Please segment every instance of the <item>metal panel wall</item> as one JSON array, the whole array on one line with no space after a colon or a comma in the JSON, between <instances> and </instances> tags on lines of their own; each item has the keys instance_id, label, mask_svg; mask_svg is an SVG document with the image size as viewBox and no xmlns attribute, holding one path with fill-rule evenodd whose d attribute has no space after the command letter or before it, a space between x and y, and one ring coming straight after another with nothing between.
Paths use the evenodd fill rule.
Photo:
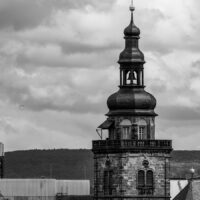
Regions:
<instances>
[{"instance_id":1,"label":"metal panel wall","mask_svg":"<svg viewBox=\"0 0 200 200\"><path fill-rule=\"evenodd\" d=\"M90 181L88 180L57 180L57 193L61 193L69 195L89 195L90 193Z\"/></svg>"},{"instance_id":2,"label":"metal panel wall","mask_svg":"<svg viewBox=\"0 0 200 200\"><path fill-rule=\"evenodd\" d=\"M38 196L55 196L56 192L56 186L55 188L56 180L54 179L0 179L0 190L2 195L5 196L33 196L31 197Z\"/></svg>"},{"instance_id":3,"label":"metal panel wall","mask_svg":"<svg viewBox=\"0 0 200 200\"><path fill-rule=\"evenodd\" d=\"M89 195L90 193L90 181L88 180L66 180L46 179L0 179L0 191L3 196L16 197L45 197L56 196L57 193L61 193L65 195Z\"/></svg>"},{"instance_id":4,"label":"metal panel wall","mask_svg":"<svg viewBox=\"0 0 200 200\"><path fill-rule=\"evenodd\" d=\"M7 196L3 198L0 198L0 200L56 200L56 198L54 195L53 197L49 196L43 197L45 196L33 196L35 197L29 196L14 196L16 197L11 196Z\"/></svg>"}]
</instances>

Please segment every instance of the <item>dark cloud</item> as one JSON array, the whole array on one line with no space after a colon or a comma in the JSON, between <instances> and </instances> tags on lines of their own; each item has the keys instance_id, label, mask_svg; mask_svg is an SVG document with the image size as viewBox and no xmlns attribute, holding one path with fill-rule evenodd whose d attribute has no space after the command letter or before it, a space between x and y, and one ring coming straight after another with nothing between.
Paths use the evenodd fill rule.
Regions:
<instances>
[{"instance_id":1,"label":"dark cloud","mask_svg":"<svg viewBox=\"0 0 200 200\"><path fill-rule=\"evenodd\" d=\"M0 3L1 7L0 8L0 27L1 29L6 28L12 28L15 30L20 30L22 29L34 27L42 23L48 16L49 11L46 7L46 6L39 3L39 1L23 0L1 0Z\"/></svg>"},{"instance_id":2,"label":"dark cloud","mask_svg":"<svg viewBox=\"0 0 200 200\"><path fill-rule=\"evenodd\" d=\"M150 36L147 36L145 42L144 40L141 44L145 52L146 51L155 52L160 55L161 53L161 55L168 54L172 52L174 47L173 46L169 46L163 45L159 40L158 42L155 38L155 40L152 40L148 37Z\"/></svg>"},{"instance_id":3,"label":"dark cloud","mask_svg":"<svg viewBox=\"0 0 200 200\"><path fill-rule=\"evenodd\" d=\"M12 127L19 127L12 130L9 126L2 129L23 134L34 145L30 138L34 132L44 136L44 141L49 141L49 131L56 129L52 134L57 136L59 131L69 135L56 141L74 141L74 133L82 135L94 129L93 125L102 117L100 122L104 120L103 114L107 113L106 99L118 85L119 73L118 57L124 46L123 30L130 20L128 9L129 2L112 0L16 0L0 0L0 100L0 108L4 116L10 116L15 119ZM158 103L165 106L158 106L156 111L159 115L159 120L162 122L159 129L166 135L173 134L179 137L178 133L181 132L184 136L194 132L198 133L200 115L198 83L200 72L200 63L197 52L200 43L198 41L199 12L193 15L192 24L186 13L194 13L192 9L178 14L177 7L182 8L183 4L177 0L177 6L173 6L174 2L163 4L151 3L140 0L140 5L134 14L135 23L141 30L140 46L146 56L146 61L151 65L148 69L145 64L145 79L146 89L158 98ZM12 147L15 148L18 137L13 139ZM80 136L77 140L84 143ZM50 121L49 113L53 113ZM91 125L90 130L86 125ZM196 59L190 67L190 63ZM17 144L23 144L22 140ZM26 147L32 145L26 143ZM39 143L37 138L34 142ZM0 128L4 125L0 123ZM59 124L60 120L64 123ZM30 115L34 116L28 119ZM66 115L69 115L67 120Z\"/></svg>"},{"instance_id":4,"label":"dark cloud","mask_svg":"<svg viewBox=\"0 0 200 200\"><path fill-rule=\"evenodd\" d=\"M75 99L72 105L64 104L66 103L58 104L57 102L47 99L41 99L29 98L25 101L21 102L23 105L25 110L26 109L31 110L37 112L41 112L47 110L52 110L62 112L62 111L65 112L65 111L70 112L75 114L80 113L96 113L105 114L106 112L106 106L105 102L98 101L100 102L94 103L89 101L83 96L82 96L78 99L77 97L76 101Z\"/></svg>"},{"instance_id":5,"label":"dark cloud","mask_svg":"<svg viewBox=\"0 0 200 200\"><path fill-rule=\"evenodd\" d=\"M189 72L190 82L196 78L197 79L199 79L200 73L200 60L197 60L191 63L191 67Z\"/></svg>"},{"instance_id":6,"label":"dark cloud","mask_svg":"<svg viewBox=\"0 0 200 200\"><path fill-rule=\"evenodd\" d=\"M48 21L49 20L49 16L55 11L61 9L59 10L79 9L83 8L88 5L90 5L97 9L103 10L107 8L111 7L114 2L113 0L111 1L102 1L92 0L94 1L86 0L58 0L60 1L54 0L0 0L0 29L10 28L15 30L19 30L31 28L35 27L39 25Z\"/></svg>"},{"instance_id":7,"label":"dark cloud","mask_svg":"<svg viewBox=\"0 0 200 200\"><path fill-rule=\"evenodd\" d=\"M90 76L91 72L87 70L89 74L86 73L86 72L79 74L74 73L74 77L73 75L74 69L71 73L70 70L63 70L63 73L70 73L67 75L59 75L60 72L57 72L57 69L53 70L48 74L45 69L39 73L42 74L37 73L36 78L27 77L21 69L16 72L16 70L8 69L3 69L3 73L0 77L0 99L5 102L9 102L11 104L16 106L20 110L27 110L37 112L41 112L47 110L62 112L81 113L99 113L104 114L106 111L106 99L110 91L105 87L110 83L107 79L100 85L98 91L94 85L98 85L98 82L93 82L95 79L95 77L91 77L91 84L87 79L86 75ZM100 74L100 80L106 77L102 71L94 70ZM75 79L77 74L81 79L82 77L81 83L77 82ZM95 73L96 77L99 76ZM84 82L85 79L87 83Z\"/></svg>"},{"instance_id":8,"label":"dark cloud","mask_svg":"<svg viewBox=\"0 0 200 200\"><path fill-rule=\"evenodd\" d=\"M160 77L157 78L147 82L148 87L150 87L151 91L156 94L165 92L167 89L166 82L160 79L158 78Z\"/></svg>"},{"instance_id":9,"label":"dark cloud","mask_svg":"<svg viewBox=\"0 0 200 200\"><path fill-rule=\"evenodd\" d=\"M176 106L159 106L157 110L157 114L158 112L162 119L166 119L171 121L176 120L180 121L183 120L200 120L200 108L194 107L178 106L178 105Z\"/></svg>"},{"instance_id":10,"label":"dark cloud","mask_svg":"<svg viewBox=\"0 0 200 200\"><path fill-rule=\"evenodd\" d=\"M94 0L93 1L89 0L58 0L43 0L43 2L48 5L48 4L52 6L54 8L65 9L79 9L83 8L88 5L90 5L95 8L93 9L99 10L106 11L104 10L111 9L111 8L115 2L115 0L104 1Z\"/></svg>"},{"instance_id":11,"label":"dark cloud","mask_svg":"<svg viewBox=\"0 0 200 200\"><path fill-rule=\"evenodd\" d=\"M42 97L38 98L34 97L30 90L29 86L24 85L23 87L11 85L4 85L0 84L0 92L1 92L0 96L3 101L3 99L10 102L15 105L20 109L18 110L31 110L35 112L41 112L47 110L61 111L65 111L75 113L100 113L104 114L106 111L106 98L104 102L103 103L100 99L99 101L94 103L87 99L88 94L73 94L77 96L73 101L72 99L73 103L71 103L60 101L59 96L57 99L56 96L53 100L51 96L47 97ZM72 95L70 95L65 97L66 99L71 98L72 98Z\"/></svg>"},{"instance_id":12,"label":"dark cloud","mask_svg":"<svg viewBox=\"0 0 200 200\"><path fill-rule=\"evenodd\" d=\"M119 50L120 49L120 45L116 43L108 43L104 45L98 45L92 44L94 45L89 44L85 44L80 42L72 41L70 42L63 42L59 44L62 48L62 49L65 54L70 53L92 53L96 52L97 53L105 51L113 50Z\"/></svg>"},{"instance_id":13,"label":"dark cloud","mask_svg":"<svg viewBox=\"0 0 200 200\"><path fill-rule=\"evenodd\" d=\"M199 70L200 72L200 60L198 60L192 63L192 67Z\"/></svg>"},{"instance_id":14,"label":"dark cloud","mask_svg":"<svg viewBox=\"0 0 200 200\"><path fill-rule=\"evenodd\" d=\"M11 81L10 80L10 84L6 83L8 82L4 80L1 80L0 83L0 95L1 99L5 101L9 101L13 103L14 104L18 104L16 103L22 102L24 101L24 97L26 97L30 95L30 92L28 86L24 84L15 83Z\"/></svg>"},{"instance_id":15,"label":"dark cloud","mask_svg":"<svg viewBox=\"0 0 200 200\"><path fill-rule=\"evenodd\" d=\"M139 18L138 19L138 24L140 24L141 32L141 37L144 39L140 40L141 45L144 50L144 51L148 51L155 52L161 54L167 54L171 52L172 52L173 48L172 46L164 45L163 46L163 42L158 40L158 39L155 35L156 29L159 23L163 21L164 23L167 19L167 18L164 13L161 10L157 9L144 9L138 11L138 16L142 16Z\"/></svg>"},{"instance_id":16,"label":"dark cloud","mask_svg":"<svg viewBox=\"0 0 200 200\"><path fill-rule=\"evenodd\" d=\"M36 49L29 54L25 51L16 55L15 56L16 66L22 68L26 68L49 67L60 67L73 68L71 67L80 68L97 68L99 67L104 68L108 66L115 65L117 61L117 57L116 60L111 59L116 55L116 50L112 49L104 49L104 47L100 48L91 47L87 46L87 47L84 51L84 46L80 45L80 49L78 51L78 46L74 45L76 46L71 47L72 49L68 49L67 47L63 47L66 48L64 51L68 51L69 50L69 52L64 52L59 50L59 46L58 49L42 47L42 48L41 52L39 47L37 53L37 49ZM70 52L70 50L72 50L72 52Z\"/></svg>"},{"instance_id":17,"label":"dark cloud","mask_svg":"<svg viewBox=\"0 0 200 200\"><path fill-rule=\"evenodd\" d=\"M141 42L142 48L146 51L154 52L161 55L169 54L176 50L181 50L185 49L186 50L190 49L190 51L196 52L200 50L200 41L198 36L199 34L199 18L197 13L191 11L187 13L187 18L191 20L186 23L180 24L179 23L185 20L184 14L174 18L165 12L158 9L144 9L139 11L138 12L138 16L142 16L138 18L138 24L140 24L141 32L141 37L144 38ZM182 21L180 21L181 19L182 17ZM195 7L198 8L199 6Z\"/></svg>"}]
</instances>

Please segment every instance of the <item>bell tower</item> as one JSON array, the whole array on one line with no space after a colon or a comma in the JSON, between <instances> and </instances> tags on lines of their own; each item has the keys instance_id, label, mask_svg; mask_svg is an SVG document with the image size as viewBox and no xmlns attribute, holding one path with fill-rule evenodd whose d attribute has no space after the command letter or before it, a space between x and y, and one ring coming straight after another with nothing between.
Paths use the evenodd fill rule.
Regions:
<instances>
[{"instance_id":1,"label":"bell tower","mask_svg":"<svg viewBox=\"0 0 200 200\"><path fill-rule=\"evenodd\" d=\"M108 138L104 139L93 141L93 145L92 150L94 154L94 200L112 199L119 200L125 199L160 200L170 200L170 181L169 177L170 167L170 154L172 150L172 144L171 140L162 140L156 139L155 132L155 118L157 115L154 111L156 104L156 100L154 96L144 90L144 68L143 66L145 62L143 53L140 51L138 43L140 32L139 28L134 23L133 16L134 6L130 5L131 17L130 24L124 29L125 48L120 54L118 62L120 66L120 83L118 91L108 97L107 104L109 111L106 115L107 119L98 127L97 131L103 133L105 130L108 134Z\"/></svg>"}]
</instances>

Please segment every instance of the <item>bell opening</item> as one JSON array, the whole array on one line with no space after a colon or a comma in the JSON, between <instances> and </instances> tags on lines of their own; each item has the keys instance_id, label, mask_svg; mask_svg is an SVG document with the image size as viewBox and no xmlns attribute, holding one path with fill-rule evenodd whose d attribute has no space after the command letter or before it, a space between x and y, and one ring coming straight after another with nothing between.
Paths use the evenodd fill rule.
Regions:
<instances>
[{"instance_id":1,"label":"bell opening","mask_svg":"<svg viewBox=\"0 0 200 200\"><path fill-rule=\"evenodd\" d=\"M133 85L137 84L137 79L136 78L137 76L135 71L129 71L129 73L127 75L127 84L129 85Z\"/></svg>"}]
</instances>

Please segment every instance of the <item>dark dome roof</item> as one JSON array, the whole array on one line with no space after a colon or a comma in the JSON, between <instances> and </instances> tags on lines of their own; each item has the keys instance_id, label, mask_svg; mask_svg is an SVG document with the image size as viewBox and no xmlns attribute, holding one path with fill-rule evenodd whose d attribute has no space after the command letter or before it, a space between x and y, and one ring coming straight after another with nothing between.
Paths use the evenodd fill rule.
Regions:
<instances>
[{"instance_id":1,"label":"dark dome roof","mask_svg":"<svg viewBox=\"0 0 200 200\"><path fill-rule=\"evenodd\" d=\"M144 54L139 50L138 45L138 41L140 33L140 29L137 27L135 25L133 21L133 13L131 13L131 20L129 26L124 29L124 33L125 37L124 37L126 41L125 46L125 48L120 54L118 63L122 64L123 63L134 63L138 62L141 63L145 63L144 58Z\"/></svg>"},{"instance_id":2,"label":"dark dome roof","mask_svg":"<svg viewBox=\"0 0 200 200\"><path fill-rule=\"evenodd\" d=\"M153 116L157 115L154 111L154 109L156 105L156 100L154 96L147 92L142 88L134 88L123 87L125 88L120 88L120 90L109 97L107 101L107 105L109 109L109 113L106 115L115 115L122 114L129 115L127 114L142 115L153 115Z\"/></svg>"},{"instance_id":3,"label":"dark dome roof","mask_svg":"<svg viewBox=\"0 0 200 200\"><path fill-rule=\"evenodd\" d=\"M145 63L144 58L144 54L137 48L125 48L120 54L119 59L118 63L119 61L119 63L132 62L136 62Z\"/></svg>"},{"instance_id":4,"label":"dark dome roof","mask_svg":"<svg viewBox=\"0 0 200 200\"><path fill-rule=\"evenodd\" d=\"M124 29L124 35L127 36L139 36L140 34L140 29L136 26L135 25L131 19L130 25L129 23L129 26Z\"/></svg>"}]
</instances>

